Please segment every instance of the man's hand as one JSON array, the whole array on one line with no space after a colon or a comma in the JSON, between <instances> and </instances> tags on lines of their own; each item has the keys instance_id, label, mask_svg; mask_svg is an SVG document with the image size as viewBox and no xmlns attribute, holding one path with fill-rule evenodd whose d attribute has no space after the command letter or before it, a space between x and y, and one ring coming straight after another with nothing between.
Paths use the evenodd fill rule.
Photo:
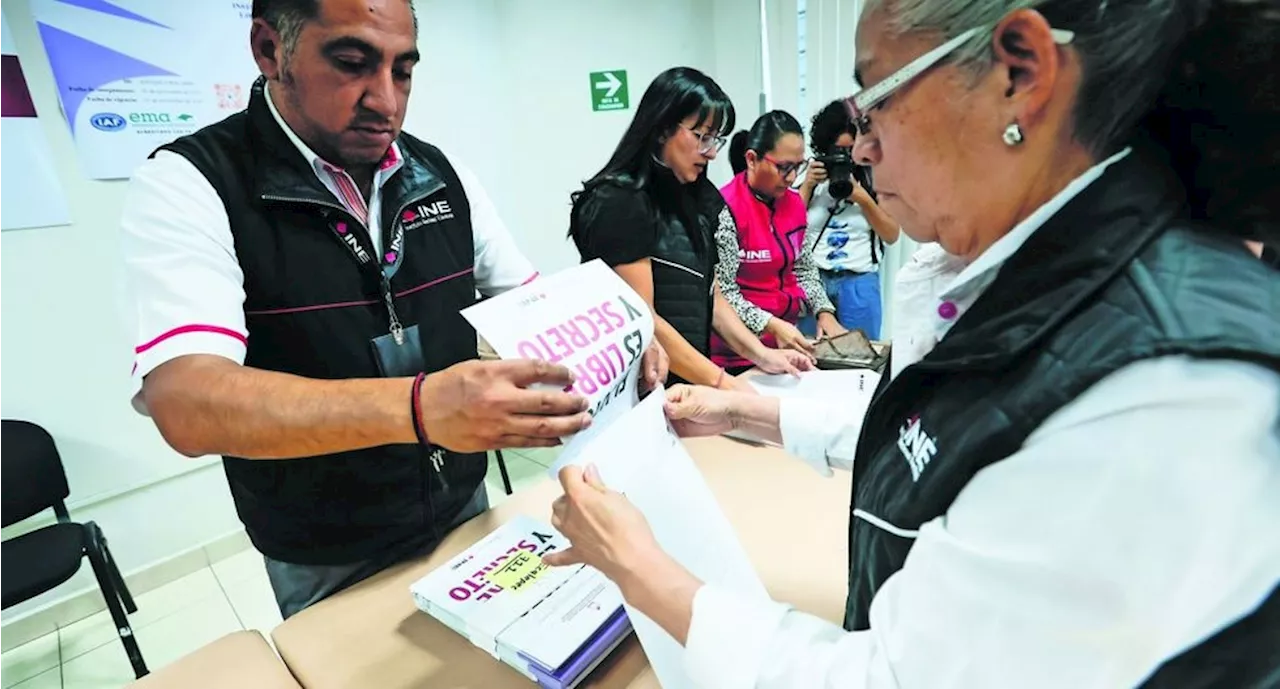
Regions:
<instances>
[{"instance_id":1,"label":"man's hand","mask_svg":"<svg viewBox=\"0 0 1280 689\"><path fill-rule=\"evenodd\" d=\"M817 316L817 321L818 335L819 339L835 337L845 334L849 331L841 325L832 313L824 311Z\"/></svg>"},{"instance_id":2,"label":"man's hand","mask_svg":"<svg viewBox=\"0 0 1280 689\"><path fill-rule=\"evenodd\" d=\"M573 382L573 374L566 368L535 360L514 360L487 362L473 361L461 363L426 377L421 389L422 422L429 442L459 452L474 452L504 448L557 446L560 439L585 429L591 422L585 396L564 392ZM533 385L546 385L553 389L527 390Z\"/></svg>"},{"instance_id":3,"label":"man's hand","mask_svg":"<svg viewBox=\"0 0 1280 689\"><path fill-rule=\"evenodd\" d=\"M669 372L669 358L665 350L655 338L643 355L641 363L640 390L642 394L646 394L665 382Z\"/></svg>"},{"instance_id":4,"label":"man's hand","mask_svg":"<svg viewBox=\"0 0 1280 689\"><path fill-rule=\"evenodd\" d=\"M774 335L780 349L789 349L806 354L812 354L814 346L799 330L796 326L780 318L774 317L769 320L764 332Z\"/></svg>"}]
</instances>

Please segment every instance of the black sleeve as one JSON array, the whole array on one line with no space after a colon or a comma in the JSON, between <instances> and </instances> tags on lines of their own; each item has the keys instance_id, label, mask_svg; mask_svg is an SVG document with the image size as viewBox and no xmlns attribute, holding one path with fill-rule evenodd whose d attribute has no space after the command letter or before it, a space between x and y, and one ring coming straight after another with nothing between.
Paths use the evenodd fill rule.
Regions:
<instances>
[{"instance_id":1,"label":"black sleeve","mask_svg":"<svg viewBox=\"0 0 1280 689\"><path fill-rule=\"evenodd\" d=\"M575 238L583 263L598 258L611 267L635 262L651 255L656 238L656 223L651 206L647 201L643 191L624 188L609 184L603 184L591 191L588 197L583 199L577 212L577 232Z\"/></svg>"},{"instance_id":2,"label":"black sleeve","mask_svg":"<svg viewBox=\"0 0 1280 689\"><path fill-rule=\"evenodd\" d=\"M1280 269L1280 251L1275 246L1268 244L1264 244L1261 256L1261 260L1268 265L1275 268Z\"/></svg>"}]
</instances>

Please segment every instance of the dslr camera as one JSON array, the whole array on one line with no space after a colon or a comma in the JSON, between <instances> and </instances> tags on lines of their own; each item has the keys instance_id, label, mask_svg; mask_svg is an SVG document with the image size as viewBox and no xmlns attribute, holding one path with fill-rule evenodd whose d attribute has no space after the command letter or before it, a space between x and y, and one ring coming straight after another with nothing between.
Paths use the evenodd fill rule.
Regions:
<instances>
[{"instance_id":1,"label":"dslr camera","mask_svg":"<svg viewBox=\"0 0 1280 689\"><path fill-rule=\"evenodd\" d=\"M830 154L816 157L815 160L822 163L828 174L829 190L833 198L845 200L853 193L853 184L855 180L875 199L870 169L855 163L852 157L852 149L846 148L837 148Z\"/></svg>"}]
</instances>

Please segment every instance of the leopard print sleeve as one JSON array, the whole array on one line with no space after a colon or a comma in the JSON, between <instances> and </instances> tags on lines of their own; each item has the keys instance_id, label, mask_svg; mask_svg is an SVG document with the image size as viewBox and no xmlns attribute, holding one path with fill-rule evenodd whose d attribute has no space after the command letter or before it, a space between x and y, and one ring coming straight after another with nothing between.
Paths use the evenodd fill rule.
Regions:
<instances>
[{"instance_id":1,"label":"leopard print sleeve","mask_svg":"<svg viewBox=\"0 0 1280 689\"><path fill-rule=\"evenodd\" d=\"M723 295L746 326L754 333L758 335L764 331L772 315L746 299L737 282L737 275L740 265L738 231L731 212L727 206L720 211L715 236L719 258L716 268L717 281Z\"/></svg>"}]
</instances>

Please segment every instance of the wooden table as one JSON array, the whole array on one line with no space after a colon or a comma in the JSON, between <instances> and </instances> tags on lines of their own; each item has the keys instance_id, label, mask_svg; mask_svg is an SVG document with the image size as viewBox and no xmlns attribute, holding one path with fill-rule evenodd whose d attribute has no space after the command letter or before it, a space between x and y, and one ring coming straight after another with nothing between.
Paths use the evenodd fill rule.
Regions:
<instances>
[{"instance_id":1,"label":"wooden table","mask_svg":"<svg viewBox=\"0 0 1280 689\"><path fill-rule=\"evenodd\" d=\"M533 686L531 682L415 608L408 590L411 584L519 513L550 521L550 504L561 492L557 483L549 480L524 490L455 530L430 556L388 570L302 612L277 627L272 636L285 663L306 689L404 689L424 687L492 689ZM756 447L723 438L689 440L685 443L738 535L772 597L837 623L842 619L846 587L848 510L851 476L842 472L827 480L777 448ZM582 686L616 688L659 687L633 635Z\"/></svg>"},{"instance_id":2,"label":"wooden table","mask_svg":"<svg viewBox=\"0 0 1280 689\"><path fill-rule=\"evenodd\" d=\"M127 689L224 689L236 687L251 687L255 689L301 689L299 685L258 631L241 631L227 635L156 671L129 685Z\"/></svg>"}]
</instances>

